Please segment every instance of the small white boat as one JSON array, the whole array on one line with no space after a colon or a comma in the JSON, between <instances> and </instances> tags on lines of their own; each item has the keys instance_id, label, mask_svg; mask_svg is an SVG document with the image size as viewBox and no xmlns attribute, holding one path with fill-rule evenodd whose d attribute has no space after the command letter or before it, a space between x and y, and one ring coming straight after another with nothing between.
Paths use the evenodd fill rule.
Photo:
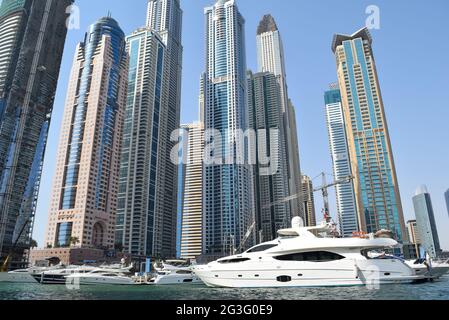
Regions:
<instances>
[{"instance_id":1,"label":"small white boat","mask_svg":"<svg viewBox=\"0 0 449 320\"><path fill-rule=\"evenodd\" d=\"M39 274L46 271L55 270L63 268L63 265L55 265L57 266L45 267L33 267L25 269L14 270L14 271L0 273L0 282L26 283L35 283L35 279L33 277L34 274Z\"/></svg>"},{"instance_id":2,"label":"small white boat","mask_svg":"<svg viewBox=\"0 0 449 320\"><path fill-rule=\"evenodd\" d=\"M302 220L297 217L292 220L292 228L280 230L278 239L258 245L241 254L220 259L207 265L198 266L194 267L194 272L205 284L211 287L244 288L293 287L358 286L404 283L410 283L424 280L423 276L416 275L415 271L400 259L376 257L369 254L374 251L397 247L398 243L393 239L382 237L376 238L374 233L363 238L335 238L335 223L324 221L320 226L312 227L304 227Z\"/></svg>"},{"instance_id":3,"label":"small white boat","mask_svg":"<svg viewBox=\"0 0 449 320\"><path fill-rule=\"evenodd\" d=\"M127 267L123 267L120 265L114 265L110 266L104 265L99 267L93 266L71 266L55 270L51 270L32 274L33 278L39 283L44 284L66 284L67 282L66 277L72 275L86 274L97 270L101 270L106 273L119 273L124 274L129 272L132 266Z\"/></svg>"},{"instance_id":4,"label":"small white boat","mask_svg":"<svg viewBox=\"0 0 449 320\"><path fill-rule=\"evenodd\" d=\"M411 268L415 270L416 274L419 275L426 276L428 279L433 280L438 279L449 273L449 265L448 261L431 261L430 263L425 259L418 259L416 260L411 260L405 261Z\"/></svg>"},{"instance_id":5,"label":"small white boat","mask_svg":"<svg viewBox=\"0 0 449 320\"><path fill-rule=\"evenodd\" d=\"M166 262L162 262L160 266L156 264L154 266L157 272L156 276L149 280L149 284L154 285L162 285L185 284L201 284L202 282L199 277L197 277L193 271L191 266L186 261L182 260L167 260Z\"/></svg>"},{"instance_id":6,"label":"small white boat","mask_svg":"<svg viewBox=\"0 0 449 320\"><path fill-rule=\"evenodd\" d=\"M76 273L65 277L67 283L72 285L76 284L85 285L136 285L135 281L131 278L121 273L106 271L103 269L97 269L86 273Z\"/></svg>"},{"instance_id":7,"label":"small white boat","mask_svg":"<svg viewBox=\"0 0 449 320\"><path fill-rule=\"evenodd\" d=\"M0 282L4 282L23 283L32 283L36 281L33 278L30 274L28 269L19 269L21 270L17 270L8 272L1 272L0 275Z\"/></svg>"}]
</instances>

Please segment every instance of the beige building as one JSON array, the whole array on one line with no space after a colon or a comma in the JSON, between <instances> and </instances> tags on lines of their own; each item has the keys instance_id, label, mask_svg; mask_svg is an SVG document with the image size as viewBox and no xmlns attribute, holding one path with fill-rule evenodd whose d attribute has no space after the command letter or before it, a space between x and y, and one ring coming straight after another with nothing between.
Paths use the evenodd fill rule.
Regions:
<instances>
[{"instance_id":1,"label":"beige building","mask_svg":"<svg viewBox=\"0 0 449 320\"><path fill-rule=\"evenodd\" d=\"M303 209L305 213L305 219L304 221L306 226L315 226L316 224L316 214L315 209L313 187L312 181L309 176L303 175L302 178L302 185L303 199L302 197L303 205Z\"/></svg>"},{"instance_id":2,"label":"beige building","mask_svg":"<svg viewBox=\"0 0 449 320\"><path fill-rule=\"evenodd\" d=\"M336 59L338 79L344 116L349 153L351 161L351 172L355 176L354 187L358 217L358 225L362 231L370 233L384 229L393 231L397 239L401 241L407 238L402 206L392 147L387 122L372 45L373 39L368 29L364 28L351 35L335 34L332 49Z\"/></svg>"},{"instance_id":3,"label":"beige building","mask_svg":"<svg viewBox=\"0 0 449 320\"><path fill-rule=\"evenodd\" d=\"M194 259L198 257L202 254L203 218L203 199L202 195L203 187L203 165L204 131L203 126L200 122L182 126L188 138L185 144L187 147L187 152L185 158L185 165L184 190L182 210L181 241L181 258L186 259Z\"/></svg>"},{"instance_id":4,"label":"beige building","mask_svg":"<svg viewBox=\"0 0 449 320\"><path fill-rule=\"evenodd\" d=\"M413 244L421 244L422 242L422 241L417 228L417 221L415 220L411 220L407 222L407 227L409 242Z\"/></svg>"},{"instance_id":5,"label":"beige building","mask_svg":"<svg viewBox=\"0 0 449 320\"><path fill-rule=\"evenodd\" d=\"M109 17L101 19L90 27L84 42L77 46L67 93L66 103L59 145L46 237L46 248L76 247L96 249L111 249L114 245L114 231L117 202L119 161L127 83L128 61L125 51L125 37L117 22ZM43 254L48 256L48 248ZM63 253L64 257L70 253Z\"/></svg>"}]
</instances>

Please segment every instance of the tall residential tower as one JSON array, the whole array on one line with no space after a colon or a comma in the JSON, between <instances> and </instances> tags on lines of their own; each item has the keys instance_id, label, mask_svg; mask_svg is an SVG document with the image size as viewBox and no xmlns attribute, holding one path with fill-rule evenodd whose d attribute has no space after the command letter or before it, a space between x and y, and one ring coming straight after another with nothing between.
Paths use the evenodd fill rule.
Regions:
<instances>
[{"instance_id":1,"label":"tall residential tower","mask_svg":"<svg viewBox=\"0 0 449 320\"><path fill-rule=\"evenodd\" d=\"M347 137L346 132L346 126L341 99L340 91L337 87L325 92L326 116L330 148L333 166L333 173L336 180L343 180L352 175L352 170ZM359 231L357 208L355 199L354 184L352 180L350 182L336 185L336 198L338 218L340 233L343 237L352 237L353 233Z\"/></svg>"},{"instance_id":2,"label":"tall residential tower","mask_svg":"<svg viewBox=\"0 0 449 320\"><path fill-rule=\"evenodd\" d=\"M368 29L364 28L352 35L336 34L331 47L335 55L348 143L351 162L352 172L355 177L354 184L359 226L361 230L370 233L383 229L392 230L399 241L406 240L406 231L401 200L393 155L375 62L372 49L372 38Z\"/></svg>"},{"instance_id":3,"label":"tall residential tower","mask_svg":"<svg viewBox=\"0 0 449 320\"><path fill-rule=\"evenodd\" d=\"M202 255L203 225L203 161L204 139L204 131L202 122L181 126L185 130L183 137L185 137L183 152L185 152L184 161L183 198L181 224L181 234L180 257L184 259L195 259Z\"/></svg>"},{"instance_id":4,"label":"tall residential tower","mask_svg":"<svg viewBox=\"0 0 449 320\"><path fill-rule=\"evenodd\" d=\"M90 27L83 42L77 46L69 83L58 150L47 232L46 243L48 247L60 248L79 246L88 249L112 249L114 245L114 235L117 204L119 164L123 122L125 108L128 73L128 60L125 48L125 35L116 21L108 16L100 19Z\"/></svg>"},{"instance_id":5,"label":"tall residential tower","mask_svg":"<svg viewBox=\"0 0 449 320\"><path fill-rule=\"evenodd\" d=\"M238 164L236 151L237 147L236 136L238 130L246 131L248 124L248 119L246 99L246 65L244 27L245 21L239 11L235 0L218 0L214 5L205 9L206 47L206 59L205 72L202 78L202 95L204 99L205 144L213 148L205 148L211 152L205 152L205 158L217 161L207 161L204 170L203 192L204 232L203 253L210 256L222 256L233 252L233 248L237 248L243 245L242 241L249 228L254 222L254 205L252 197L252 168L248 165ZM252 245L251 238L244 246Z\"/></svg>"},{"instance_id":6,"label":"tall residential tower","mask_svg":"<svg viewBox=\"0 0 449 320\"><path fill-rule=\"evenodd\" d=\"M0 262L13 251L11 268L21 267L23 249L29 248L30 244L43 161L63 51L67 31L68 7L74 2L70 0L53 1L49 0L2 0L0 7ZM19 245L14 248L15 242Z\"/></svg>"},{"instance_id":7,"label":"tall residential tower","mask_svg":"<svg viewBox=\"0 0 449 320\"><path fill-rule=\"evenodd\" d=\"M290 201L289 205L291 212L291 216L300 216L304 218L301 195L302 195L301 178L298 137L295 109L288 95L287 78L285 63L284 50L281 35L274 19L271 15L265 15L262 19L257 30L257 42L258 72L269 72L275 75L279 84L281 93L281 103L280 105L283 116L283 125L285 133L288 169L289 187L289 196L298 196Z\"/></svg>"},{"instance_id":8,"label":"tall residential tower","mask_svg":"<svg viewBox=\"0 0 449 320\"><path fill-rule=\"evenodd\" d=\"M248 99L249 127L257 132L257 151L270 156L269 164L258 162L254 169L254 192L257 228L259 237L258 242L264 242L276 239L278 230L291 227L291 218L290 203L285 201L289 194L289 184L287 164L288 159L284 125L284 116L281 105L281 91L276 76L272 73L265 72L253 74L249 70L247 74L248 82Z\"/></svg>"},{"instance_id":9,"label":"tall residential tower","mask_svg":"<svg viewBox=\"0 0 449 320\"><path fill-rule=\"evenodd\" d=\"M438 257L442 250L441 250L436 222L433 209L431 198L426 186L422 186L418 188L413 199L414 208L416 217L416 221L419 238L421 242L422 248L434 259Z\"/></svg>"},{"instance_id":10,"label":"tall residential tower","mask_svg":"<svg viewBox=\"0 0 449 320\"><path fill-rule=\"evenodd\" d=\"M181 35L182 12L178 0L149 0L147 26L136 31L127 38L127 51L130 58L129 81L125 117L124 136L120 167L120 179L118 201L118 211L116 227L116 245L134 257L172 258L176 256L176 245L178 169L170 156L175 144L171 139L172 132L179 129L180 121L181 63L182 56Z\"/></svg>"}]
</instances>

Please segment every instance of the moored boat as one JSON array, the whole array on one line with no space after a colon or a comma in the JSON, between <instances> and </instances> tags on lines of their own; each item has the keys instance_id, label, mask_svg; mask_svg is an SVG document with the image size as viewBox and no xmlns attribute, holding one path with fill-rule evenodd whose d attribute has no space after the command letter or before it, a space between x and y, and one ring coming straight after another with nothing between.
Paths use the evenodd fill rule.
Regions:
<instances>
[{"instance_id":1,"label":"moored boat","mask_svg":"<svg viewBox=\"0 0 449 320\"><path fill-rule=\"evenodd\" d=\"M324 222L320 225L315 227L304 227L301 218L294 218L290 229L280 230L278 239L258 245L241 254L220 259L209 264L195 267L194 272L205 284L211 287L245 288L268 287L312 287L335 286L352 286L373 285L416 282L421 280L425 277L416 274L414 270L400 259L387 259L370 255L371 251L390 249L399 245L394 239L385 237L385 232L378 238L373 234L360 238L335 238L335 225L331 222Z\"/></svg>"},{"instance_id":2,"label":"moored boat","mask_svg":"<svg viewBox=\"0 0 449 320\"><path fill-rule=\"evenodd\" d=\"M67 284L76 285L76 284L83 285L136 285L135 281L130 277L120 272L106 271L100 268L91 271L87 273L77 273L69 275L65 277Z\"/></svg>"}]
</instances>

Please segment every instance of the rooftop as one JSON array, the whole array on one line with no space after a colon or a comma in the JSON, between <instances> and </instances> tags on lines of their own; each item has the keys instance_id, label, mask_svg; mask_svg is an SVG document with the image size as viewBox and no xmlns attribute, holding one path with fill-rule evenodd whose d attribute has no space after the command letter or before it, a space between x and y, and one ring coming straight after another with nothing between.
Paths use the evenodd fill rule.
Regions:
<instances>
[{"instance_id":1,"label":"rooftop","mask_svg":"<svg viewBox=\"0 0 449 320\"><path fill-rule=\"evenodd\" d=\"M270 14L266 14L268 15L264 15L258 27L257 31L257 35L259 35L268 32L273 32L278 30L278 28L274 19Z\"/></svg>"},{"instance_id":2,"label":"rooftop","mask_svg":"<svg viewBox=\"0 0 449 320\"><path fill-rule=\"evenodd\" d=\"M359 38L369 41L370 44L372 44L372 37L368 29L367 27L363 28L351 35L339 34L335 34L334 37L332 45L332 51L335 53L338 46L343 45L341 44L345 41L352 40Z\"/></svg>"}]
</instances>

